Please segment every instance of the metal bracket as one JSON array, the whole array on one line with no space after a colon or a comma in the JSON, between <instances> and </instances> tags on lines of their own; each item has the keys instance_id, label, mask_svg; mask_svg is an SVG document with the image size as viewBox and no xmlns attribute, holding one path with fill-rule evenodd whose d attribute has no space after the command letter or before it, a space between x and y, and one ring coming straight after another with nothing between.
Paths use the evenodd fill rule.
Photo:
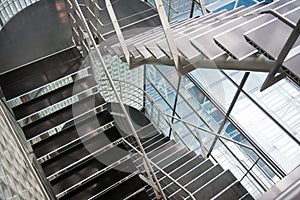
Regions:
<instances>
[{"instance_id":1,"label":"metal bracket","mask_svg":"<svg viewBox=\"0 0 300 200\"><path fill-rule=\"evenodd\" d=\"M167 42L169 49L175 64L175 66L178 72L180 73L181 69L181 64L178 50L174 42L173 36L171 30L165 10L163 5L162 0L154 0L162 25Z\"/></svg>"},{"instance_id":2,"label":"metal bracket","mask_svg":"<svg viewBox=\"0 0 300 200\"><path fill-rule=\"evenodd\" d=\"M279 13L275 11L271 10L269 10L261 12L261 14L271 14L276 17L281 21L283 22L292 28L293 28L293 30L284 46L283 47L276 61L276 66L272 69L270 71L260 90L261 91L265 90L266 89L281 80L287 76L284 72L280 72L280 68L288 54L297 40L299 36L300 30L300 21L299 19L297 24L295 24L287 18L283 16ZM280 73L277 75L275 74Z\"/></svg>"},{"instance_id":3,"label":"metal bracket","mask_svg":"<svg viewBox=\"0 0 300 200\"><path fill-rule=\"evenodd\" d=\"M208 14L208 12L206 8L205 9L205 5L203 1L204 0L193 0L198 4L199 4L200 7L203 14L203 15Z\"/></svg>"},{"instance_id":4,"label":"metal bracket","mask_svg":"<svg viewBox=\"0 0 300 200\"><path fill-rule=\"evenodd\" d=\"M131 65L131 58L129 51L125 42L125 40L120 27L116 16L112 6L110 0L106 0L106 6L110 17L115 30L122 49L126 60L129 66Z\"/></svg>"}]
</instances>

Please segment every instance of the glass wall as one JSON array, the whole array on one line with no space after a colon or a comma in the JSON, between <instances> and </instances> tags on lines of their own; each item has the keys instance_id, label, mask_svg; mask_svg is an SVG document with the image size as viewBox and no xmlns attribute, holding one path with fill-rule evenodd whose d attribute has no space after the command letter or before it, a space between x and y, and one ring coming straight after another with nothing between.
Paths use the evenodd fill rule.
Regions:
<instances>
[{"instance_id":1,"label":"glass wall","mask_svg":"<svg viewBox=\"0 0 300 200\"><path fill-rule=\"evenodd\" d=\"M48 199L42 191L41 184L37 178L29 168L28 163L25 156L22 151L15 138L17 134L13 132L18 130L17 128L13 129L15 126L11 123L16 122L9 118L9 112L1 101L0 108L0 173L0 199Z\"/></svg>"},{"instance_id":2,"label":"glass wall","mask_svg":"<svg viewBox=\"0 0 300 200\"><path fill-rule=\"evenodd\" d=\"M253 141L271 157L285 172L289 172L297 166L300 162L300 153L299 138L299 119L300 115L299 98L300 92L299 87L294 85L291 81L285 79L274 85L261 93L260 90L262 83L266 75L265 73L251 73L233 110L231 116ZM227 101L221 98L219 94L211 88L222 88L231 92L232 88L228 86L228 82L236 85L235 88L239 85L240 80L245 72L231 71L221 71L223 78L219 78L210 83L206 81L207 79L203 78L215 73L210 70L200 69L191 72L191 78L198 82L200 86L213 96L216 101L226 111L229 105ZM227 93L225 90L223 93Z\"/></svg>"},{"instance_id":3,"label":"glass wall","mask_svg":"<svg viewBox=\"0 0 300 200\"><path fill-rule=\"evenodd\" d=\"M174 67L146 65L146 90L153 98L163 111L170 115L174 115L173 126L185 145L200 155L205 156L213 146L211 154L212 158L222 165L224 169L230 169L235 175L251 193L254 197L258 197L265 191L271 187L279 178L274 169L269 165L261 154L254 150L253 143L258 142L248 135L247 129L239 124L239 119L233 118L238 109L234 109L230 118L226 119L225 114L229 107L237 90L237 86L241 82L241 77L236 76L234 80L238 83L236 86L222 71L210 70L195 70L190 74L179 77ZM243 92L238 99L236 106L245 98ZM215 141L217 132L224 137ZM195 135L199 136L204 146L202 149L197 137ZM176 92L179 80L179 92L176 98ZM165 130L166 135L170 133L170 128ZM275 166L279 163L272 157ZM184 123L186 121L191 124Z\"/></svg>"}]
</instances>

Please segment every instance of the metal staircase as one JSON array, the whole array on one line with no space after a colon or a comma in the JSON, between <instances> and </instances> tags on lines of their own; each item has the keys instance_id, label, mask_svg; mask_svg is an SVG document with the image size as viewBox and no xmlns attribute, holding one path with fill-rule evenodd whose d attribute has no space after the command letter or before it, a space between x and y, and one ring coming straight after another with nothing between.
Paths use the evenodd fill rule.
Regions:
<instances>
[{"instance_id":1,"label":"metal staircase","mask_svg":"<svg viewBox=\"0 0 300 200\"><path fill-rule=\"evenodd\" d=\"M27 140L31 144L34 153L43 170L45 176L51 185L53 192L58 199L124 199L145 186L138 176L138 172L131 160L131 156L127 151L117 151L125 147L117 141L122 138L114 124L114 120L107 110L107 104L97 91L96 83L89 73L89 69L79 69L81 59L75 59L70 65L70 56L74 58L74 54L79 55L77 49L73 49L30 66L16 70L1 76L2 88L4 93L11 105L16 105L11 107L16 119L22 127ZM76 118L72 109L76 104L80 106ZM141 189L140 193L135 194L132 198L137 198L145 191ZM61 61L59 66L51 61L56 59ZM90 113L96 113L96 117L91 117ZM50 84L53 88L48 90ZM9 84L5 81L9 79ZM23 76L28 74L32 76Z\"/></svg>"},{"instance_id":2,"label":"metal staircase","mask_svg":"<svg viewBox=\"0 0 300 200\"><path fill-rule=\"evenodd\" d=\"M170 30L162 27L157 27L144 33L136 35L124 41L123 45L119 44L113 45L108 51L113 55L117 55L125 58L131 68L137 67L143 64L158 64L175 66L174 53L170 48L170 42L166 36L168 30L172 36L174 45L178 51L181 66L179 70L181 74L185 74L196 68L228 69L233 70L270 72L263 89L278 81L273 80L275 74L285 72L275 79L280 79L287 76L299 84L299 71L296 64L300 61L298 32L295 30L299 29L299 19L300 5L298 0L278 0L268 4L261 2L249 7L240 7L231 11L221 11L217 13L212 13L196 18L192 18L174 22L170 24Z\"/></svg>"},{"instance_id":3,"label":"metal staircase","mask_svg":"<svg viewBox=\"0 0 300 200\"><path fill-rule=\"evenodd\" d=\"M10 72L0 77L3 91L11 107L16 119L22 127L27 140L32 146L33 151L57 199L155 199L154 191L140 177L146 177L146 172L141 157L136 153L138 148L132 135L127 132L118 121L122 116L118 115L114 116L112 107L117 105L105 101L97 90L97 84L89 72L90 68L79 69L80 58L70 61L70 57L77 57L78 53L75 48L68 51L34 64ZM136 128L141 127L137 132L144 148L153 165L155 172L168 199L189 199L193 198L185 191L190 192L195 199L229 199L253 199L229 171L224 171L219 164L215 164L209 159L202 158L182 145L177 143L160 133L142 112L127 106L133 121L137 124ZM57 59L61 60L59 65L53 65L53 61ZM78 108L74 116L74 107Z\"/></svg>"},{"instance_id":4,"label":"metal staircase","mask_svg":"<svg viewBox=\"0 0 300 200\"><path fill-rule=\"evenodd\" d=\"M159 192L165 195L167 199L254 199L229 170L225 170L217 163L210 159L204 158L166 136L141 112L127 105L125 109L130 110L132 120L138 124L135 128L142 144L143 149L131 132L126 130L121 122L124 115L115 112L112 107L119 107L113 103L105 101L93 76L91 66L80 67L83 60L77 48L71 48L60 53L26 66L9 72L0 76L0 84L7 101L28 142L32 147L34 153L56 199L156 199ZM184 20L171 24L171 29L182 65L181 73L186 73L197 67L261 71L268 72L274 68L284 40L278 40L272 48L277 48L276 52L264 45L262 39L257 37L256 32L263 33L265 28L273 25L280 26L287 30L285 24L270 15L259 15L269 10L275 11L288 20L289 27L299 26L299 0L279 0L270 4L260 3L248 8L239 8L229 12L223 11L198 18ZM157 27L141 35L137 35L125 41L130 55L130 67L135 67L145 63L158 63L168 65L174 65L173 55L170 51L162 28ZM295 81L299 82L298 70L293 69L299 58L299 43L295 42L286 58L281 69ZM83 31L81 25L77 27L83 32L79 37L84 53L88 53L96 44L91 33L87 36L88 26L83 23ZM144 149L158 179L157 185L151 180L151 175L145 165L145 158L140 151ZM108 49L111 54L124 58L123 48L118 44ZM94 27L93 34L100 34L99 27ZM84 8L85 15L90 15ZM113 33L108 31L106 37ZM231 40L237 41L238 45Z\"/></svg>"}]
</instances>

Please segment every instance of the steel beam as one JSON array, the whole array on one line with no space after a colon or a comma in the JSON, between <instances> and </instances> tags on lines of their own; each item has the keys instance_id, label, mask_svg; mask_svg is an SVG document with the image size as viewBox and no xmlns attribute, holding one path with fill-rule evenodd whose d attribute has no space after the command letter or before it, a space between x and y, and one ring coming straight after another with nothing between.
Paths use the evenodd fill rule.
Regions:
<instances>
[{"instance_id":1,"label":"steel beam","mask_svg":"<svg viewBox=\"0 0 300 200\"><path fill-rule=\"evenodd\" d=\"M279 71L284 61L291 49L292 49L298 38L300 33L300 18L297 23L298 24L295 24L288 19L277 12L272 10L267 10L269 11L263 11L262 14L264 14L268 13L276 17L281 21L286 24L293 29L288 39L282 49L277 59L276 60L276 66L272 69L270 71L268 75L261 88L261 92L262 91L266 89L276 83L287 76L286 75L285 73ZM275 75L279 73L281 74L277 75Z\"/></svg>"},{"instance_id":2,"label":"steel beam","mask_svg":"<svg viewBox=\"0 0 300 200\"><path fill-rule=\"evenodd\" d=\"M167 42L169 49L170 53L172 56L174 63L175 66L178 72L180 73L181 69L181 66L179 54L178 50L175 44L173 36L171 30L170 25L168 21L168 19L166 15L162 1L163 0L154 0L162 25Z\"/></svg>"}]
</instances>

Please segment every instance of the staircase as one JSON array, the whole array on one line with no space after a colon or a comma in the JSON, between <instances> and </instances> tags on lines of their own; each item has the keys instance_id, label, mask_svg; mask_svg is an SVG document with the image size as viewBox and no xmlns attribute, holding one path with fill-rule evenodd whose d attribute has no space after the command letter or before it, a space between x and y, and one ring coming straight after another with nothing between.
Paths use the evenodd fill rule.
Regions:
<instances>
[{"instance_id":1,"label":"staircase","mask_svg":"<svg viewBox=\"0 0 300 200\"><path fill-rule=\"evenodd\" d=\"M122 123L122 115L113 116L113 106L117 107L116 104L106 102L98 91L97 84L91 75L89 67L79 68L82 60L77 49L74 48L28 66L6 73L0 77L1 87L16 119L22 128L27 140L30 144L47 180L48 180L57 199L138 199L142 200L155 199L153 189L142 180L140 175L146 176L141 158L136 153L127 143L122 142L123 138L135 145L134 137L129 135ZM185 147L160 133L156 129L143 113L131 107L126 106L144 148L152 162L169 174L168 176L154 166L155 171L161 185L168 199L191 199L185 191L170 179L171 177L193 194L196 199L252 199L251 195L247 192L238 180L227 170L223 170L221 166L190 151Z\"/></svg>"},{"instance_id":2,"label":"staircase","mask_svg":"<svg viewBox=\"0 0 300 200\"><path fill-rule=\"evenodd\" d=\"M108 111L108 105L97 90L97 85L90 73L89 67L80 68L82 60L77 49L74 48L20 69L5 74L0 77L1 87L12 110L16 119L22 128L27 140L30 144L47 180L48 180L57 199L145 199L149 199L146 195L144 182L139 178L137 168L134 166L129 152L125 151L125 146L120 141L121 136L117 129L113 118Z\"/></svg>"},{"instance_id":3,"label":"staircase","mask_svg":"<svg viewBox=\"0 0 300 200\"><path fill-rule=\"evenodd\" d=\"M249 7L239 7L230 11L223 10L216 13L210 13L200 17L187 19L171 23L170 27L174 40L174 44L177 47L182 66L181 73L185 74L197 68L205 68L250 71L269 72L274 65L273 61L278 59L282 49L294 29L270 14L260 14L265 11L273 11L281 15L295 26L299 23L300 4L298 0L276 0L269 4L261 2ZM174 62L162 27L157 27L129 38L125 41L131 59L129 65L133 68L145 64L158 64L174 66ZM283 62L282 69L290 79L300 84L300 74L296 63L300 62L299 41L295 35L295 43L291 48ZM117 55L121 58L126 56L123 51L119 42L108 49L111 55ZM272 32L269 38L265 36Z\"/></svg>"}]
</instances>

